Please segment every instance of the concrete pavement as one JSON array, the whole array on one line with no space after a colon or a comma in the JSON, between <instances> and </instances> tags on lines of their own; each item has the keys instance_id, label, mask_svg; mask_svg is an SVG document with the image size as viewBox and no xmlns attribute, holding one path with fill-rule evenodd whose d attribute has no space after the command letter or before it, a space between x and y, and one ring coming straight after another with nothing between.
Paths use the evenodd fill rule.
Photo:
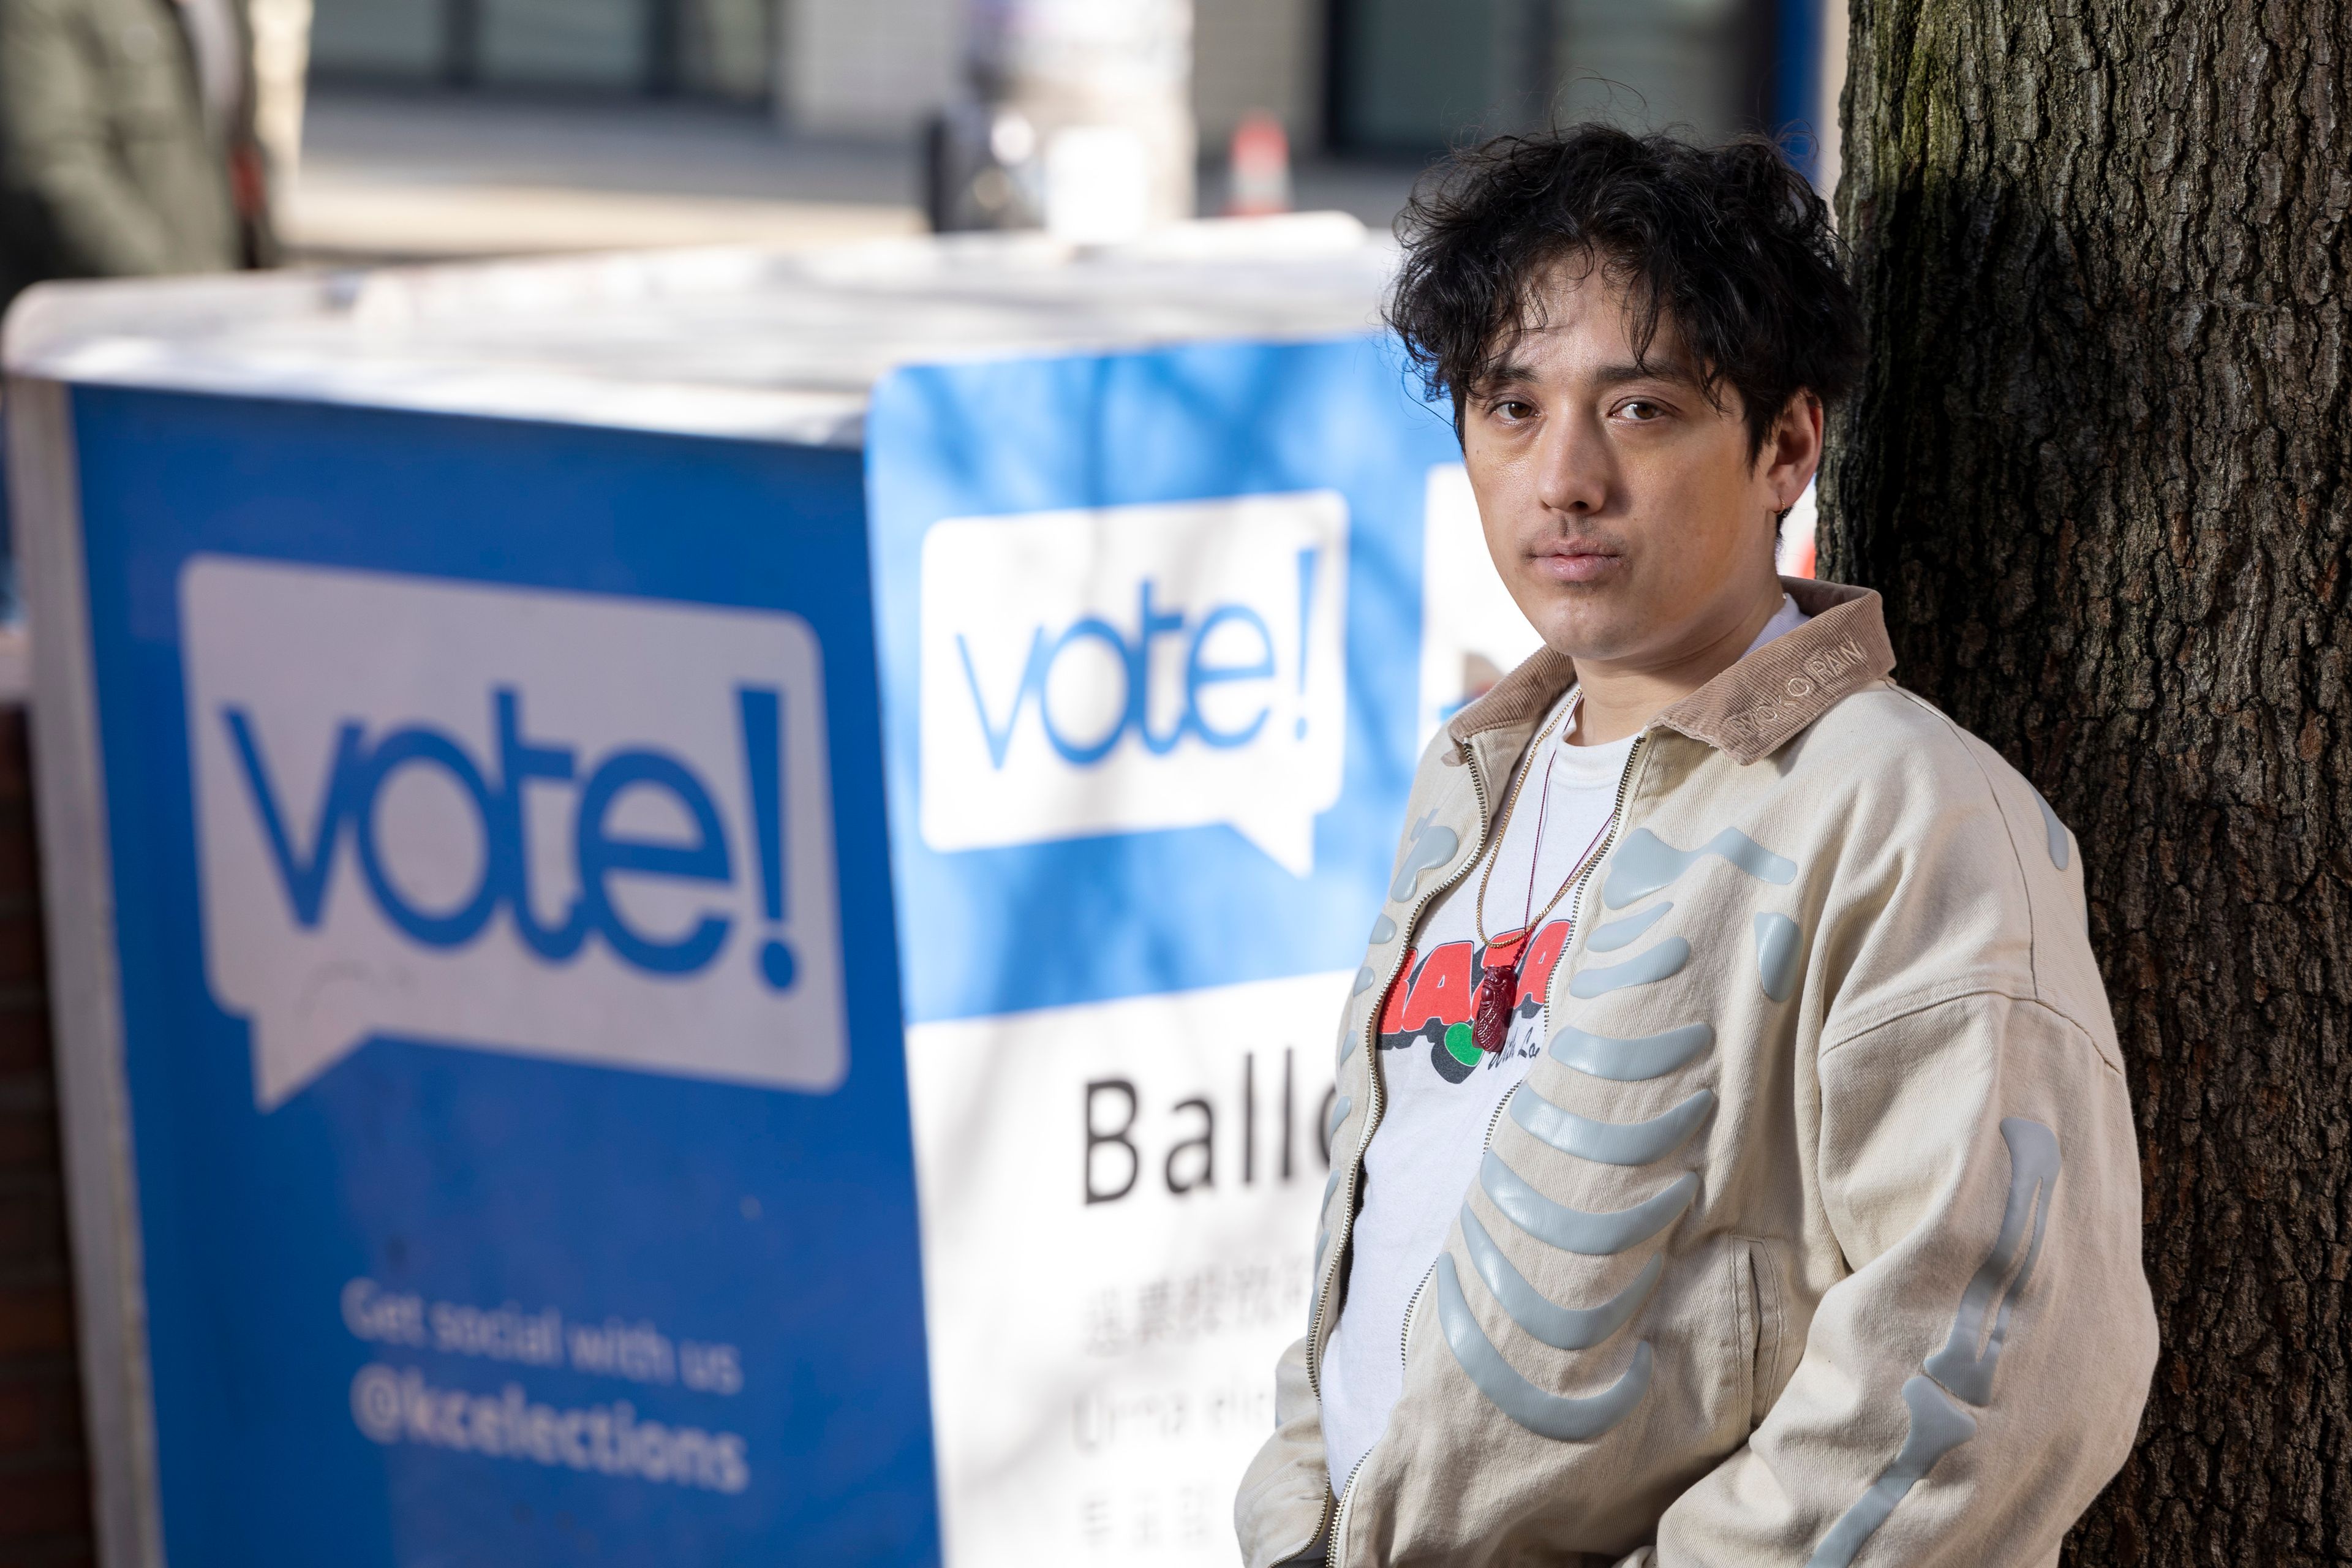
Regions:
<instances>
[{"instance_id":1,"label":"concrete pavement","mask_svg":"<svg viewBox=\"0 0 2352 1568\"><path fill-rule=\"evenodd\" d=\"M920 232L919 152L912 141L856 141L784 134L756 112L640 99L530 99L328 86L313 88L305 125L303 161L282 207L281 226L296 259L331 263L414 260L657 247L749 243L798 248ZM1415 170L1410 165L1306 161L1293 176L1301 209L1339 208L1384 228L1402 204ZM1222 182L1213 165L1202 175L1204 207L1213 211Z\"/></svg>"}]
</instances>

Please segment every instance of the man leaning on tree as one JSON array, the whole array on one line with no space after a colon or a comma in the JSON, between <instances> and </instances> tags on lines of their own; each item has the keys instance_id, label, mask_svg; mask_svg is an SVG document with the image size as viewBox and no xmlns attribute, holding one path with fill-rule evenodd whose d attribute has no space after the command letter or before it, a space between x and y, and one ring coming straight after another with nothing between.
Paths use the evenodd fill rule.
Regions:
<instances>
[{"instance_id":1,"label":"man leaning on tree","mask_svg":"<svg viewBox=\"0 0 2352 1568\"><path fill-rule=\"evenodd\" d=\"M1391 318L1434 389L1449 394L1491 556L1546 647L1444 727L1422 758L1391 883L1339 1032L1333 1177L1321 1211L1310 1325L1277 1369L1277 1429L1244 1478L1235 1512L1245 1563L1619 1564L1622 1568L2041 1568L2129 1450L2158 1347L2141 1257L2137 1143L2109 1010L2087 940L2079 844L2003 758L1889 678L1895 663L1874 593L1775 575L1776 531L1819 462L1823 409L1858 374L1861 329L1821 199L1764 142L1706 148L1590 127L1495 142L1462 159L1412 206Z\"/></svg>"}]
</instances>

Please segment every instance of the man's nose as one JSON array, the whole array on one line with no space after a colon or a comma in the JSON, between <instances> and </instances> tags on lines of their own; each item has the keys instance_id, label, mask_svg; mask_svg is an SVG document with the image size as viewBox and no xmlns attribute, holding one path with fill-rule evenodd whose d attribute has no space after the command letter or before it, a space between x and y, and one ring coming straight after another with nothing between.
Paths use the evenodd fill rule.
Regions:
<instances>
[{"instance_id":1,"label":"man's nose","mask_svg":"<svg viewBox=\"0 0 2352 1568\"><path fill-rule=\"evenodd\" d=\"M1538 500L1550 512L1586 516L1602 510L1608 500L1612 479L1611 458L1601 431L1587 417L1551 420L1538 446L1536 484Z\"/></svg>"}]
</instances>

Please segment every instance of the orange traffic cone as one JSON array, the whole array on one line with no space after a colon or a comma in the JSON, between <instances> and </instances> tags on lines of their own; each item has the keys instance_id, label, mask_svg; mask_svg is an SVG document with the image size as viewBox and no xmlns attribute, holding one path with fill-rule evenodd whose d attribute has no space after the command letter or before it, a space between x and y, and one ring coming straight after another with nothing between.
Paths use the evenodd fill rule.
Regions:
<instances>
[{"instance_id":1,"label":"orange traffic cone","mask_svg":"<svg viewBox=\"0 0 2352 1568\"><path fill-rule=\"evenodd\" d=\"M1280 121L1268 112L1254 111L1244 117L1233 132L1229 150L1228 216L1253 216L1284 213L1292 209L1289 151L1286 135Z\"/></svg>"}]
</instances>

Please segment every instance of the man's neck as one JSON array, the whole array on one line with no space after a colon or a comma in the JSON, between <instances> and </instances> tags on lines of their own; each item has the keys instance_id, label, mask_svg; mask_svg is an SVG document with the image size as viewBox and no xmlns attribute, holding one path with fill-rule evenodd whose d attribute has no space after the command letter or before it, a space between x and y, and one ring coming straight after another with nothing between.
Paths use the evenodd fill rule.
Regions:
<instances>
[{"instance_id":1,"label":"man's neck","mask_svg":"<svg viewBox=\"0 0 2352 1568\"><path fill-rule=\"evenodd\" d=\"M1717 634L1662 658L1623 661L1576 659L1576 677L1581 691L1578 719L1571 743L1584 745L1606 744L1641 731L1660 712L1694 692L1738 660L1781 606L1782 594L1776 576L1770 591Z\"/></svg>"}]
</instances>

